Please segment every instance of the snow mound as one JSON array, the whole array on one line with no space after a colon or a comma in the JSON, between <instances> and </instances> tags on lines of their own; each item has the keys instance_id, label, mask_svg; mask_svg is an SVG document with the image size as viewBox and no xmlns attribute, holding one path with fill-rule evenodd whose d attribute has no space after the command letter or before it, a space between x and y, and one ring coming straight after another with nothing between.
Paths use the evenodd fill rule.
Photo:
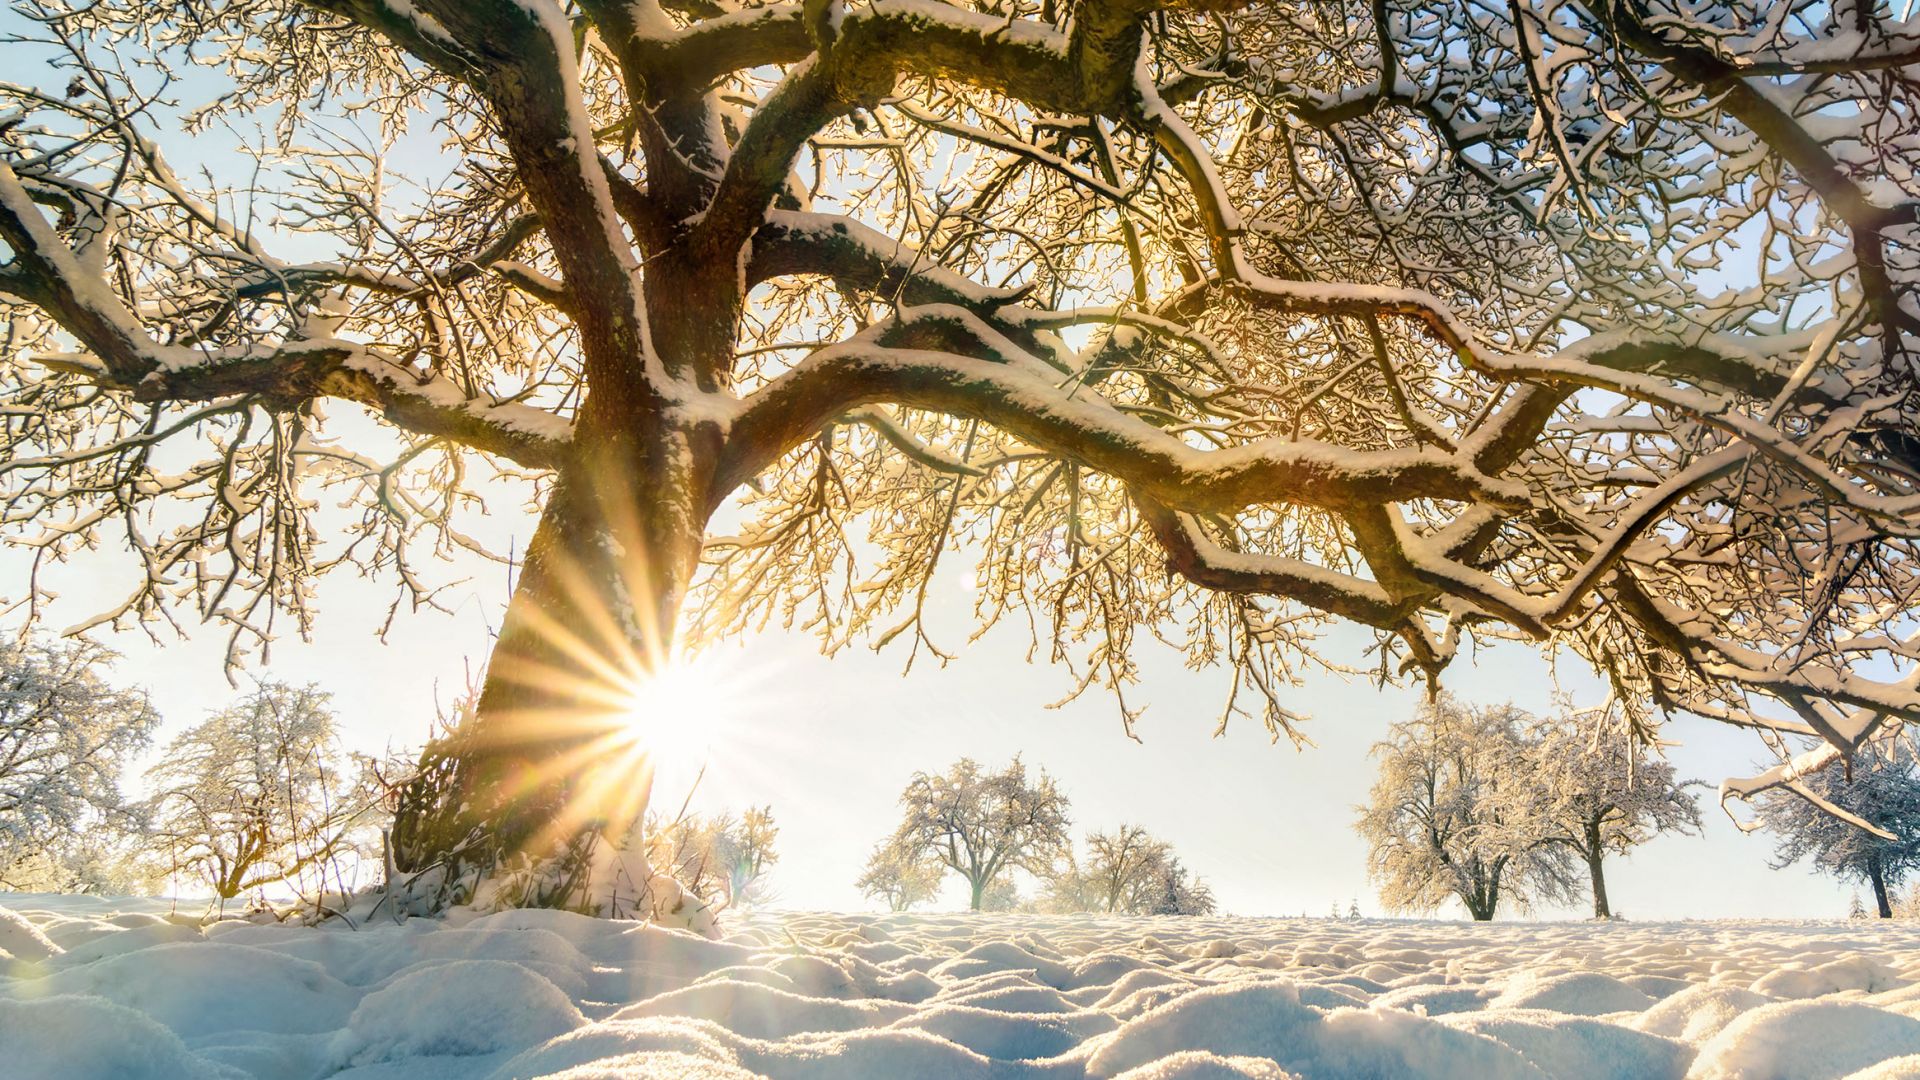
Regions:
<instances>
[{"instance_id":1,"label":"snow mound","mask_svg":"<svg viewBox=\"0 0 1920 1080\"><path fill-rule=\"evenodd\" d=\"M38 995L90 995L140 1011L186 1038L236 1030L288 1033L324 1032L342 1027L357 1002L357 995L316 963L250 947L208 942L164 944L111 956L86 965L60 971L10 989Z\"/></svg>"},{"instance_id":2,"label":"snow mound","mask_svg":"<svg viewBox=\"0 0 1920 1080\"><path fill-rule=\"evenodd\" d=\"M176 1034L138 1011L95 998L80 996L59 996L30 1001L0 1000L0 1072L17 1080L56 1080L60 1078L92 1078L96 1080L245 1080L248 1074L222 1066L191 1053Z\"/></svg>"},{"instance_id":3,"label":"snow mound","mask_svg":"<svg viewBox=\"0 0 1920 1080\"><path fill-rule=\"evenodd\" d=\"M1845 1080L1920 1080L1920 1055L1910 1055L1884 1061L1859 1072L1849 1075Z\"/></svg>"},{"instance_id":4,"label":"snow mound","mask_svg":"<svg viewBox=\"0 0 1920 1080\"><path fill-rule=\"evenodd\" d=\"M361 1065L413 1057L481 1055L528 1046L565 1034L586 1022L567 994L535 971L499 960L451 960L412 971L362 999L333 1045L337 1057L345 1063Z\"/></svg>"},{"instance_id":5,"label":"snow mound","mask_svg":"<svg viewBox=\"0 0 1920 1080\"><path fill-rule=\"evenodd\" d=\"M1920 926L1768 923L1597 923L1472 925L1420 921L979 915L732 914L721 941L667 929L535 911L303 927L227 919L204 925L147 902L42 896L0 920L13 960L0 964L0 1080L533 1080L552 1077L801 1080L1590 1080L1768 1080L1920 1080Z\"/></svg>"},{"instance_id":6,"label":"snow mound","mask_svg":"<svg viewBox=\"0 0 1920 1080\"><path fill-rule=\"evenodd\" d=\"M874 1001L849 1003L831 999L812 998L755 982L720 980L669 992L619 1011L616 1019L668 1015L709 1019L744 1037L778 1039L801 1033L844 1031L885 1025L912 1010L901 1003Z\"/></svg>"},{"instance_id":7,"label":"snow mound","mask_svg":"<svg viewBox=\"0 0 1920 1080\"><path fill-rule=\"evenodd\" d=\"M659 1053L639 1053L587 1063L543 1076L541 1080L764 1080L762 1076L732 1065L717 1063L704 1058L672 1052Z\"/></svg>"},{"instance_id":8,"label":"snow mound","mask_svg":"<svg viewBox=\"0 0 1920 1080\"><path fill-rule=\"evenodd\" d=\"M1594 1016L1622 1012L1639 1012L1649 1007L1653 1000L1648 994L1617 979L1599 973L1581 972L1538 978L1524 978L1492 1000L1488 1006L1497 1009L1541 1009L1578 1016Z\"/></svg>"},{"instance_id":9,"label":"snow mound","mask_svg":"<svg viewBox=\"0 0 1920 1080\"><path fill-rule=\"evenodd\" d=\"M38 927L16 912L0 907L0 960L39 961L61 954L64 950L50 939Z\"/></svg>"},{"instance_id":10,"label":"snow mound","mask_svg":"<svg viewBox=\"0 0 1920 1080\"><path fill-rule=\"evenodd\" d=\"M1752 988L1755 992L1776 998L1804 999L1851 990L1874 992L1884 991L1905 985L1890 966L1875 961L1868 957L1852 956L1807 969L1796 965L1771 972L1755 981Z\"/></svg>"},{"instance_id":11,"label":"snow mound","mask_svg":"<svg viewBox=\"0 0 1920 1080\"><path fill-rule=\"evenodd\" d=\"M1731 986L1695 985L1659 1002L1632 1021L1632 1026L1641 1031L1678 1039L1696 1046L1717 1034L1737 1017L1750 1010L1770 1003L1772 999L1761 994Z\"/></svg>"},{"instance_id":12,"label":"snow mound","mask_svg":"<svg viewBox=\"0 0 1920 1080\"><path fill-rule=\"evenodd\" d=\"M1227 1057L1200 1051L1189 1051L1172 1055L1122 1074L1116 1080L1299 1080L1296 1076L1281 1069L1271 1061L1262 1058L1241 1056Z\"/></svg>"},{"instance_id":13,"label":"snow mound","mask_svg":"<svg viewBox=\"0 0 1920 1080\"><path fill-rule=\"evenodd\" d=\"M1535 1077L1539 1075L1518 1053L1492 1040L1447 1028L1413 1013L1346 1008L1325 1014L1302 1002L1299 988L1289 983L1271 982L1197 989L1129 1023L1104 1040L1088 1061L1089 1077L1111 1077L1180 1051L1201 1050L1224 1056L1260 1056L1308 1076L1422 1076L1468 1080Z\"/></svg>"},{"instance_id":14,"label":"snow mound","mask_svg":"<svg viewBox=\"0 0 1920 1080\"><path fill-rule=\"evenodd\" d=\"M1738 1017L1703 1047L1691 1076L1703 1080L1837 1080L1891 1058L1920 1054L1920 1020L1846 1001L1794 1001L1759 1007Z\"/></svg>"},{"instance_id":15,"label":"snow mound","mask_svg":"<svg viewBox=\"0 0 1920 1080\"><path fill-rule=\"evenodd\" d=\"M1574 1080L1590 1073L1596 1062L1605 1063L1607 1075L1615 1080L1682 1080L1694 1056L1693 1048L1677 1041L1617 1025L1541 1011L1504 1010L1497 1012L1455 1015L1441 1021L1448 1026L1488 1037L1513 1048L1546 1075Z\"/></svg>"}]
</instances>

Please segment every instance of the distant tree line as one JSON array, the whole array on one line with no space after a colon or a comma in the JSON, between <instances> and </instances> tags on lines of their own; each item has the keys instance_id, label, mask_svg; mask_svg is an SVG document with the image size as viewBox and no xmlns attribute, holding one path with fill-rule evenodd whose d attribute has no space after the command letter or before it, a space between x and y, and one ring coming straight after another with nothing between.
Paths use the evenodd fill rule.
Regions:
<instances>
[{"instance_id":1,"label":"distant tree line","mask_svg":"<svg viewBox=\"0 0 1920 1080\"><path fill-rule=\"evenodd\" d=\"M1614 914L1605 878L1605 860L1667 832L1699 834L1701 821L1693 787L1602 710L1570 711L1543 720L1509 706L1477 707L1443 695L1391 729L1374 748L1378 776L1356 825L1369 847L1369 870L1389 910L1425 912L1457 900L1474 919L1490 919L1503 905L1525 911L1538 903L1573 903L1585 888L1599 919ZM1920 763L1912 747L1893 737L1863 744L1841 768L1794 773L1791 753L1782 779L1755 799L1756 816L1741 828L1775 835L1773 869L1808 861L1821 872L1870 888L1878 917L1920 916L1920 888L1903 900L1899 889L1920 867Z\"/></svg>"},{"instance_id":2,"label":"distant tree line","mask_svg":"<svg viewBox=\"0 0 1920 1080\"><path fill-rule=\"evenodd\" d=\"M1692 784L1679 781L1671 764L1648 755L1625 731L1611 738L1606 716L1571 712L1543 720L1509 706L1475 707L1444 695L1390 728L1387 739L1374 746L1379 771L1367 803L1360 808L1357 830L1369 845L1369 871L1390 911L1430 911L1456 899L1475 920L1489 920L1505 904L1524 911L1541 902L1565 903L1578 897L1583 877L1597 918L1614 914L1603 871L1606 856L1627 851L1666 831L1698 832L1701 822Z\"/></svg>"},{"instance_id":3,"label":"distant tree line","mask_svg":"<svg viewBox=\"0 0 1920 1080\"><path fill-rule=\"evenodd\" d=\"M915 773L901 795L902 819L895 831L876 845L857 883L864 895L900 912L934 897L946 875L955 874L967 884L970 909L1134 914L1198 915L1214 912L1216 903L1206 883L1190 874L1170 845L1138 826L1123 824L1112 831L1088 833L1082 853L1076 853L1069 835L1069 800L1043 770L1031 777L1018 756L1003 768L992 772L963 757L942 774ZM1041 884L1038 895L1021 899L1013 879L1015 869L1026 872Z\"/></svg>"},{"instance_id":4,"label":"distant tree line","mask_svg":"<svg viewBox=\"0 0 1920 1080\"><path fill-rule=\"evenodd\" d=\"M116 654L85 641L24 637L0 641L0 889L71 892L145 892L168 884L228 901L275 885L317 895L348 890L359 871L357 863L377 856L379 787L370 760L343 752L327 695L316 687L264 681L168 743L146 776L148 793L131 799L121 789L122 773L150 747L161 720L144 691L116 687L109 681Z\"/></svg>"},{"instance_id":5,"label":"distant tree line","mask_svg":"<svg viewBox=\"0 0 1920 1080\"><path fill-rule=\"evenodd\" d=\"M0 891L140 893L169 888L226 902L292 894L320 912L360 887L382 883L390 871L385 834L398 790L413 778L411 758L380 760L344 751L329 696L316 686L262 681L167 743L146 775L145 795L130 799L120 787L125 770L152 746L161 718L145 692L111 684L115 653L84 641L26 636L0 639ZM664 868L687 890L721 907L764 900L778 830L769 806L743 813L649 818L641 836L651 865Z\"/></svg>"}]
</instances>

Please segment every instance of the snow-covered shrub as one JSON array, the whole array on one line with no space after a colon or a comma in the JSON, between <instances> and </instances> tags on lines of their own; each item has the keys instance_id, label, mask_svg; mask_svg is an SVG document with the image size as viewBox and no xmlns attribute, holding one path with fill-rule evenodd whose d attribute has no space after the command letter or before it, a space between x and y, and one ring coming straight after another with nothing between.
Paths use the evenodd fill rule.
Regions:
<instances>
[{"instance_id":1,"label":"snow-covered shrub","mask_svg":"<svg viewBox=\"0 0 1920 1080\"><path fill-rule=\"evenodd\" d=\"M714 815L683 814L671 821L649 814L645 828L649 862L660 872L671 876L694 895L722 897L727 907L763 902L766 897L766 874L779 857L773 846L779 831L769 806L750 807L738 817L728 812Z\"/></svg>"}]
</instances>

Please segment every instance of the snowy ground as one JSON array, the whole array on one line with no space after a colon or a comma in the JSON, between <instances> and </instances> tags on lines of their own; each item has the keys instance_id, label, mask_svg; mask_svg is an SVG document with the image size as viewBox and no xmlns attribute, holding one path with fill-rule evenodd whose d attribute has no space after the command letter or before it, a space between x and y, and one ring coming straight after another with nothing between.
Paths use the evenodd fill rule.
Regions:
<instances>
[{"instance_id":1,"label":"snowy ground","mask_svg":"<svg viewBox=\"0 0 1920 1080\"><path fill-rule=\"evenodd\" d=\"M550 912L512 912L463 922L309 929L224 921L204 928L151 902L11 896L0 920L0 1073L11 1080L318 1078L417 1080L500 1078L1152 1078L1567 1077L1920 1078L1920 926L1853 923L1494 924L1302 920L800 914L736 918L725 941Z\"/></svg>"}]
</instances>

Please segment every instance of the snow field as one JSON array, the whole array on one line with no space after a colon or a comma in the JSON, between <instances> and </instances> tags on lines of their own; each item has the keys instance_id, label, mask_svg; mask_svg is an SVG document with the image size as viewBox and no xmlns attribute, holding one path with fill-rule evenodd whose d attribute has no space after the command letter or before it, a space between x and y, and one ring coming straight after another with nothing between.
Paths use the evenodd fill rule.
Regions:
<instances>
[{"instance_id":1,"label":"snow field","mask_svg":"<svg viewBox=\"0 0 1920 1080\"><path fill-rule=\"evenodd\" d=\"M14 895L0 919L0 1074L11 1080L481 1080L718 1080L915 1077L930 1080L1360 1080L1364 1078L1708 1080L1920 1080L1920 926L1862 923L1465 924L1429 922L1065 916L772 914L733 917L721 941L654 927L543 911L311 928L228 920L204 924L154 901Z\"/></svg>"}]
</instances>

